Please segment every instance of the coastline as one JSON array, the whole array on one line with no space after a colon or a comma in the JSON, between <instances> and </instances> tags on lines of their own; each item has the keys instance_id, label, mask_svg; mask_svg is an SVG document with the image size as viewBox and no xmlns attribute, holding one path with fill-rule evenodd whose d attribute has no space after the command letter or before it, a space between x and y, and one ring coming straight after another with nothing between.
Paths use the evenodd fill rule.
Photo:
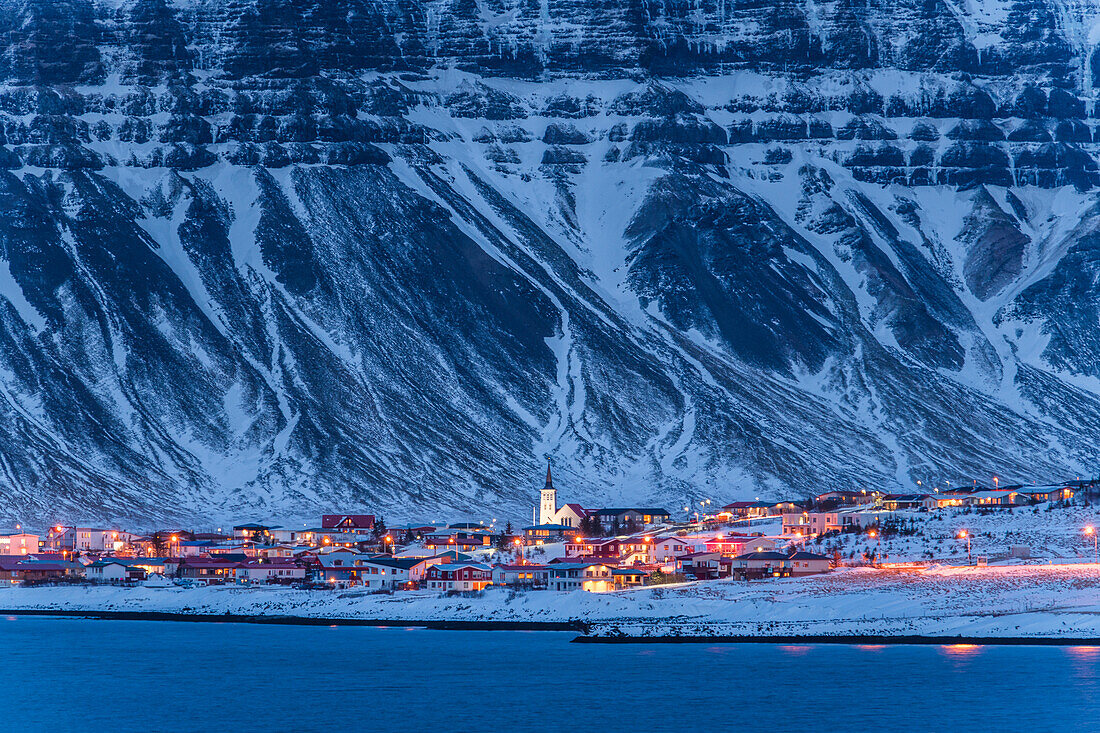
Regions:
<instances>
[{"instance_id":1,"label":"coastline","mask_svg":"<svg viewBox=\"0 0 1100 733\"><path fill-rule=\"evenodd\" d=\"M447 631L527 631L582 632L569 643L596 644L766 644L783 645L936 646L1043 646L1100 647L1100 637L988 636L950 636L859 634L754 635L667 635L589 634L589 623L580 620L555 622L519 621L464 621L460 620L331 618L287 615L253 615L136 611L39 609L0 609L0 616L9 617L23 616L97 620L160 621L195 623L241 623L267 625L396 628L418 628Z\"/></svg>"},{"instance_id":2,"label":"coastline","mask_svg":"<svg viewBox=\"0 0 1100 733\"><path fill-rule=\"evenodd\" d=\"M846 569L820 576L748 583L728 580L640 588L609 593L534 591L525 593L500 587L458 597L424 590L384 594L358 589L319 592L271 586L218 586L186 588L168 585L0 588L0 614L100 619L307 625L388 626L459 630L571 631L580 634L580 643L686 643L1017 644L1100 645L1100 565L1084 566L1038 566L888 570Z\"/></svg>"},{"instance_id":3,"label":"coastline","mask_svg":"<svg viewBox=\"0 0 1100 733\"><path fill-rule=\"evenodd\" d=\"M572 643L611 644L751 644L798 645L824 645L893 646L915 645L928 646L1073 646L1100 647L1100 637L1007 637L843 634L818 634L814 635L783 635L697 636L686 635L642 636L623 635L619 636L584 635L573 638Z\"/></svg>"},{"instance_id":4,"label":"coastline","mask_svg":"<svg viewBox=\"0 0 1100 733\"><path fill-rule=\"evenodd\" d=\"M131 611L68 609L0 609L0 617L45 617L104 620L166 621L205 623L237 623L308 626L357 626L387 628L422 628L435 630L518 631L585 631L588 625L581 621L513 621L372 619L341 617L322 617L283 615L254 615L148 611Z\"/></svg>"}]
</instances>

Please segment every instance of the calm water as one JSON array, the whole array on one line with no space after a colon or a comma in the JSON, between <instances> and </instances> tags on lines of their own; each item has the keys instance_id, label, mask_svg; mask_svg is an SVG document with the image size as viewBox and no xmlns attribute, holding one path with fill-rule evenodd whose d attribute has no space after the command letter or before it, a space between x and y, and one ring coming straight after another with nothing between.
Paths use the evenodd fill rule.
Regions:
<instances>
[{"instance_id":1,"label":"calm water","mask_svg":"<svg viewBox=\"0 0 1100 733\"><path fill-rule=\"evenodd\" d=\"M472 733L485 731L720 732L734 727L766 733L778 731L1100 731L1100 649L1021 647L898 647L726 645L585 645L568 643L573 634L550 632L451 632L394 628L312 627L0 617L0 729L7 731L237 731L292 732L373 730Z\"/></svg>"}]
</instances>

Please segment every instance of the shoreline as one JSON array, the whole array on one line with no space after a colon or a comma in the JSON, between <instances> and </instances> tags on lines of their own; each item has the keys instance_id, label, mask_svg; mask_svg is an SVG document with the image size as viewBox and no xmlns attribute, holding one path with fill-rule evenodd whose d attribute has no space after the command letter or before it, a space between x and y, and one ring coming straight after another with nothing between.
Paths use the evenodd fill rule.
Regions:
<instances>
[{"instance_id":1,"label":"shoreline","mask_svg":"<svg viewBox=\"0 0 1100 733\"><path fill-rule=\"evenodd\" d=\"M636 636L622 635L614 636L584 635L574 638L571 643L612 644L745 644L897 646L915 645L934 646L1074 646L1100 647L1100 637L1007 637L896 635L841 634L831 635L722 635L714 636L696 635Z\"/></svg>"},{"instance_id":2,"label":"shoreline","mask_svg":"<svg viewBox=\"0 0 1100 733\"><path fill-rule=\"evenodd\" d=\"M582 621L545 622L533 621L491 621L368 619L340 617L318 617L287 615L193 613L150 611L77 610L57 609L0 609L0 616L28 616L104 620L165 621L205 623L244 623L264 625L321 626L361 626L372 627L421 628L437 630L520 631L562 631L583 632L589 627Z\"/></svg>"},{"instance_id":3,"label":"shoreline","mask_svg":"<svg viewBox=\"0 0 1100 733\"><path fill-rule=\"evenodd\" d=\"M1100 647L1100 637L988 636L830 634L784 635L616 635L589 634L590 624L583 621L545 622L529 621L481 621L366 619L339 617L317 617L286 615L258 615L135 611L38 609L0 610L0 616L16 616L131 621L165 621L199 623L241 623L263 625L396 628L417 628L448 631L532 631L581 632L568 643L595 644L727 644L916 646L1037 646Z\"/></svg>"}]
</instances>

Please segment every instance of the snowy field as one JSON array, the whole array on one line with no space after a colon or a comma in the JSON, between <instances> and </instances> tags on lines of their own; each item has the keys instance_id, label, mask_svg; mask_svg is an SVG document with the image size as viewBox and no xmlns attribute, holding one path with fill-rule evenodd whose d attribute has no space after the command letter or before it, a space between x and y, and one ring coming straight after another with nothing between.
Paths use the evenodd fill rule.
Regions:
<instances>
[{"instance_id":1,"label":"snowy field","mask_svg":"<svg viewBox=\"0 0 1100 733\"><path fill-rule=\"evenodd\" d=\"M845 569L817 577L747 583L728 580L631 590L608 594L538 592L520 593L494 588L474 597L445 597L425 590L384 596L361 591L306 591L272 587L246 589L228 586L206 588L152 587L8 588L0 591L0 607L6 610L115 611L351 618L400 622L439 621L539 622L582 621L592 625L594 633L713 635L827 635L854 634L995 637L1100 637L1100 563L969 568L935 567L924 570Z\"/></svg>"},{"instance_id":2,"label":"snowy field","mask_svg":"<svg viewBox=\"0 0 1100 733\"><path fill-rule=\"evenodd\" d=\"M895 516L906 529L903 533L886 533L879 541L862 532L809 540L804 548L834 557L837 552L844 563L860 562L866 554L877 552L887 562L966 562L967 543L958 539L958 533L965 530L971 537L971 551L974 557L987 557L992 562L1008 556L1011 546L1027 547L1033 557L1054 560L1091 560L1095 551L1092 537L1085 534L1084 529L1090 525L1100 529L1100 506L1076 502L1064 505L1051 503L1002 509L948 508L932 512L896 511ZM754 527L753 531L779 531Z\"/></svg>"}]
</instances>

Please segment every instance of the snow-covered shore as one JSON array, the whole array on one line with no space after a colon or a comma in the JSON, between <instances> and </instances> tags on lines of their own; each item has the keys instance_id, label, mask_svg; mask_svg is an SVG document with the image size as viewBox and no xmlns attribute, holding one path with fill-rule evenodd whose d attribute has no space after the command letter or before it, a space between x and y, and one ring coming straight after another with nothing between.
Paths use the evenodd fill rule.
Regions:
<instances>
[{"instance_id":1,"label":"snow-covered shore","mask_svg":"<svg viewBox=\"0 0 1100 733\"><path fill-rule=\"evenodd\" d=\"M1100 564L971 568L937 568L901 571L852 569L815 577L749 583L726 581L638 589L607 594L535 592L519 593L494 588L477 597L446 597L427 591L380 595L359 591L305 591L282 588L75 587L10 588L0 591L0 607L6 611L99 612L351 619L394 622L585 623L593 634L644 636L890 636L1061 638L1100 638Z\"/></svg>"}]
</instances>

